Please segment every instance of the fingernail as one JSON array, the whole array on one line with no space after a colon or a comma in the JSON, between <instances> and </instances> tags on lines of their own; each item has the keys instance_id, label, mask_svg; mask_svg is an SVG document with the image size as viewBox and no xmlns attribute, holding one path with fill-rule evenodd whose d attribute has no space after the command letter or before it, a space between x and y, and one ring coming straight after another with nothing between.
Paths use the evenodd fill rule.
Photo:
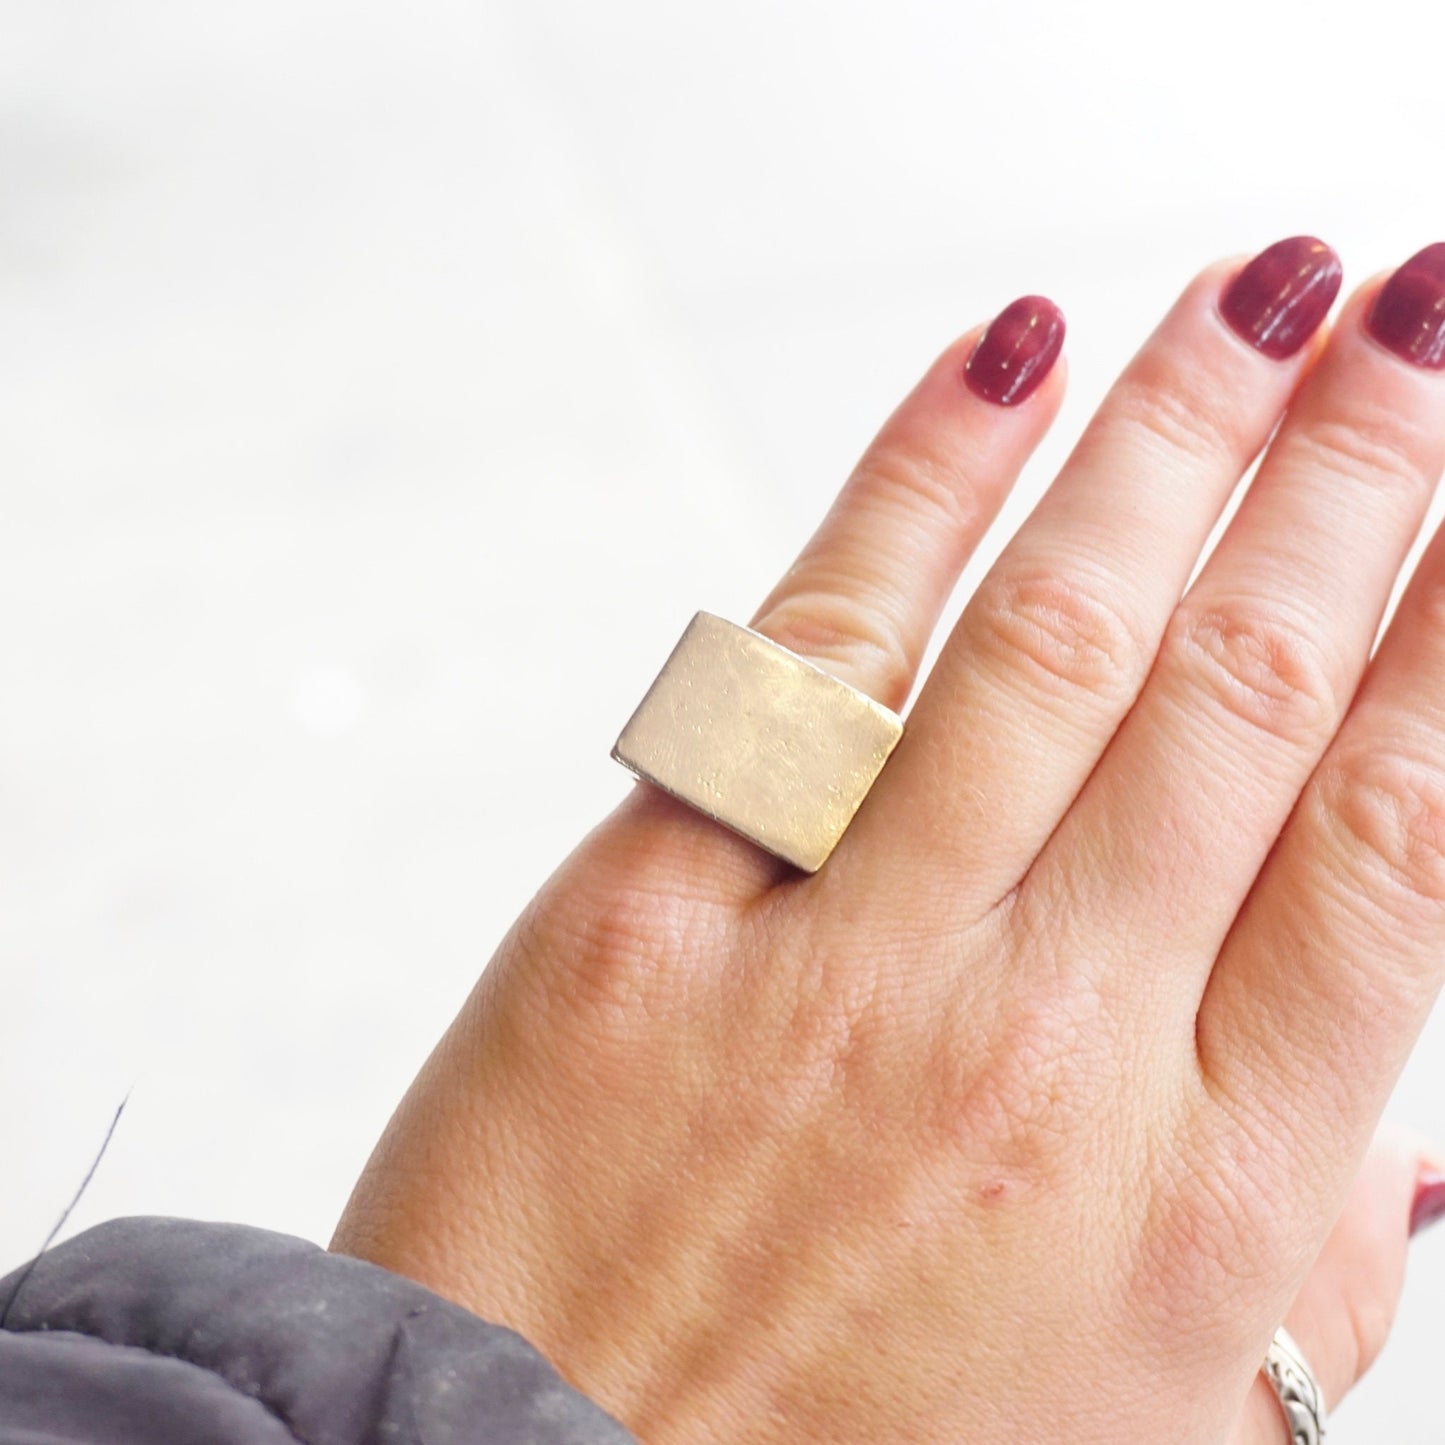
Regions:
<instances>
[{"instance_id":1,"label":"fingernail","mask_svg":"<svg viewBox=\"0 0 1445 1445\"><path fill-rule=\"evenodd\" d=\"M1405 360L1429 369L1445 369L1445 243L1435 243L1420 250L1395 271L1378 293L1366 322L1367 331L1380 343Z\"/></svg>"},{"instance_id":2,"label":"fingernail","mask_svg":"<svg viewBox=\"0 0 1445 1445\"><path fill-rule=\"evenodd\" d=\"M1028 397L1042 383L1060 353L1066 328L1060 309L1044 297L1028 295L1013 302L993 320L975 348L965 367L965 381L972 391L987 400L1002 405L1016 405Z\"/></svg>"},{"instance_id":3,"label":"fingernail","mask_svg":"<svg viewBox=\"0 0 1445 1445\"><path fill-rule=\"evenodd\" d=\"M1410 1234L1415 1235L1445 1215L1445 1174L1428 1173L1421 1176L1417 1184L1411 1211Z\"/></svg>"},{"instance_id":4,"label":"fingernail","mask_svg":"<svg viewBox=\"0 0 1445 1445\"><path fill-rule=\"evenodd\" d=\"M1299 350L1322 323L1338 293L1343 273L1338 256L1327 244L1311 236L1295 236L1275 243L1251 260L1232 281L1219 302L1222 316L1236 333L1262 353L1274 359L1285 359Z\"/></svg>"}]
</instances>

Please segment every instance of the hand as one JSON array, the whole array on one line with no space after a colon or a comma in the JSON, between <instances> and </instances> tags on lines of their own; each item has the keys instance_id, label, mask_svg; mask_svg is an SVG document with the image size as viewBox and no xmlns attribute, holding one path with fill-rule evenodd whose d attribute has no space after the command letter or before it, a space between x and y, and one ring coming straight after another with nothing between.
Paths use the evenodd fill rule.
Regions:
<instances>
[{"instance_id":1,"label":"hand","mask_svg":"<svg viewBox=\"0 0 1445 1445\"><path fill-rule=\"evenodd\" d=\"M1445 972L1445 545L1434 538L1369 669L1370 644L1445 457L1445 250L1435 246L1349 300L1327 344L1320 323L1339 280L1332 252L1300 239L1199 275L1124 372L1053 484L976 590L909 715L903 739L831 860L807 878L643 783L576 848L519 918L394 1119L344 1216L334 1245L409 1274L527 1337L647 1442L1282 1441L1283 1425L1256 1375L1273 1330L1287 1318L1333 1405L1384 1339L1421 1152L1390 1143L1359 1173L1375 1124ZM948 591L1059 404L1061 319L1047 302L1028 297L945 352L887 424L753 626L895 708L903 704ZM1232 488L1268 440L1259 473L1193 587L1184 587Z\"/></svg>"}]
</instances>

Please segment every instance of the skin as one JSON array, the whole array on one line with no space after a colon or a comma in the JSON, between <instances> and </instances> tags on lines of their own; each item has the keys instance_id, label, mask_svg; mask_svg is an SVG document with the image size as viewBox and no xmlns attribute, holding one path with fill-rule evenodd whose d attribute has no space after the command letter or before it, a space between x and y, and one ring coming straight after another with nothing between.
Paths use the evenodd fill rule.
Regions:
<instances>
[{"instance_id":1,"label":"skin","mask_svg":"<svg viewBox=\"0 0 1445 1445\"><path fill-rule=\"evenodd\" d=\"M1420 1139L1373 1131L1445 970L1445 541L1433 539L1372 662L1371 640L1445 459L1445 375L1407 366L1361 329L1378 276L1294 359L1269 360L1228 330L1216 306L1241 256L1196 277L1123 373L1055 481L973 595L909 714L904 738L830 862L807 878L642 783L559 866L517 920L390 1124L344 1215L332 1246L407 1274L525 1336L649 1445L695 1442L1191 1441L1278 1445L1285 1430L1257 1371L1274 1328L1287 1321L1334 1406L1383 1345L1403 1274L1410 1200L1421 1169L1441 1162ZM991 406L961 382L979 327L948 348L882 429L813 538L750 624L895 708L903 705L948 592L1061 401L1064 365L1018 407ZM1229 493L1268 440L1259 475L1192 587L1185 587Z\"/></svg>"}]
</instances>

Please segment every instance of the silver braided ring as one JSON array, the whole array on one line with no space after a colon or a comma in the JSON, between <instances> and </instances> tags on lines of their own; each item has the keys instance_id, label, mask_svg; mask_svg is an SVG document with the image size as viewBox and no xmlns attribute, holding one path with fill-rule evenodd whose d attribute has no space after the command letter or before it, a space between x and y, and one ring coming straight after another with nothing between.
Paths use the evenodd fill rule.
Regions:
<instances>
[{"instance_id":1,"label":"silver braided ring","mask_svg":"<svg viewBox=\"0 0 1445 1445\"><path fill-rule=\"evenodd\" d=\"M1274 1334L1261 1370L1279 1401L1289 1433L1289 1445L1321 1445L1326 1429L1326 1412L1319 1386L1293 1338L1282 1327Z\"/></svg>"}]
</instances>

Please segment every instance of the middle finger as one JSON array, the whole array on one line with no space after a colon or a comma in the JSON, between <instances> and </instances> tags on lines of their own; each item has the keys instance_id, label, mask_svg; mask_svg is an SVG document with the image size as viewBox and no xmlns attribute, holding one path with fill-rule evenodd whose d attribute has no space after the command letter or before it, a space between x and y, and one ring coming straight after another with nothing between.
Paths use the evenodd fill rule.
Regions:
<instances>
[{"instance_id":1,"label":"middle finger","mask_svg":"<svg viewBox=\"0 0 1445 1445\"><path fill-rule=\"evenodd\" d=\"M910 894L922 885L947 897L953 917L980 918L1017 884L1069 807L1144 683L1157 644L1222 507L1274 427L1316 349L1309 344L1339 288L1339 262L1328 246L1308 236L1272 245L1240 271L1238 260L1210 266L1189 286L1120 377L1053 483L969 600L909 717L906 733L874 789L878 801L859 815L830 869L831 885L848 891L855 868L874 880L881 859L906 877Z\"/></svg>"}]
</instances>

